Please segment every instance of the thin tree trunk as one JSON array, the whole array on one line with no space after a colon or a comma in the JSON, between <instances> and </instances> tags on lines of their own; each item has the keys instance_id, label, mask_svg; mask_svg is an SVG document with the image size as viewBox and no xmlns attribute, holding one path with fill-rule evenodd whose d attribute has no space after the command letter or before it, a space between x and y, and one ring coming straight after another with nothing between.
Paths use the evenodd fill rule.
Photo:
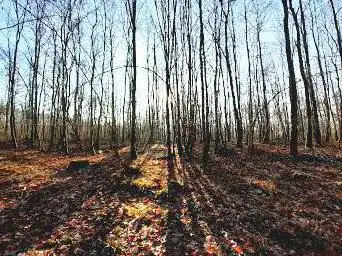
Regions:
<instances>
[{"instance_id":1,"label":"thin tree trunk","mask_svg":"<svg viewBox=\"0 0 342 256\"><path fill-rule=\"evenodd\" d=\"M282 0L283 7L284 13L284 30L286 50L286 54L288 67L289 77L289 90L291 106L291 130L290 151L291 156L297 156L298 154L298 107L297 103L298 99L295 74L291 48L291 42L289 28L289 14L287 0Z\"/></svg>"},{"instance_id":2,"label":"thin tree trunk","mask_svg":"<svg viewBox=\"0 0 342 256\"><path fill-rule=\"evenodd\" d=\"M132 33L132 55L133 73L131 89L131 142L130 144L131 148L130 154L132 160L137 158L136 145L136 92L137 78L136 47L136 9L137 1L135 0L131 0L133 1L128 3L129 6L130 18Z\"/></svg>"},{"instance_id":3,"label":"thin tree trunk","mask_svg":"<svg viewBox=\"0 0 342 256\"><path fill-rule=\"evenodd\" d=\"M297 39L296 44L298 55L299 64L301 76L303 80L305 92L306 114L307 112L307 125L306 142L306 146L311 149L313 145L312 138L312 114L310 101L309 90L310 87L305 70L304 65L301 46L301 35L300 26L298 21L297 14L294 9L292 5L292 1L290 1L290 7L294 21L295 22Z\"/></svg>"}]
</instances>

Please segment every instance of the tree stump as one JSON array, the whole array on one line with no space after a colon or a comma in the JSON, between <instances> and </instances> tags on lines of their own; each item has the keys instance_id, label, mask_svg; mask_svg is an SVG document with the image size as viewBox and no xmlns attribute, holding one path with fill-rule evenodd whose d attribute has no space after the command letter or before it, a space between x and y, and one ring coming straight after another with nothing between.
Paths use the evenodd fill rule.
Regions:
<instances>
[{"instance_id":1,"label":"tree stump","mask_svg":"<svg viewBox=\"0 0 342 256\"><path fill-rule=\"evenodd\" d=\"M141 176L141 171L137 168L131 167L127 167L123 170L122 174L127 177L132 178Z\"/></svg>"},{"instance_id":2,"label":"tree stump","mask_svg":"<svg viewBox=\"0 0 342 256\"><path fill-rule=\"evenodd\" d=\"M76 161L71 161L66 169L66 171L72 172L70 171L75 171L86 168L89 166L89 161L87 160L74 160Z\"/></svg>"},{"instance_id":3,"label":"tree stump","mask_svg":"<svg viewBox=\"0 0 342 256\"><path fill-rule=\"evenodd\" d=\"M170 183L169 181L168 188L169 193L168 191L170 197L176 197L182 194L183 192L183 186L179 183L175 181L171 181Z\"/></svg>"}]
</instances>

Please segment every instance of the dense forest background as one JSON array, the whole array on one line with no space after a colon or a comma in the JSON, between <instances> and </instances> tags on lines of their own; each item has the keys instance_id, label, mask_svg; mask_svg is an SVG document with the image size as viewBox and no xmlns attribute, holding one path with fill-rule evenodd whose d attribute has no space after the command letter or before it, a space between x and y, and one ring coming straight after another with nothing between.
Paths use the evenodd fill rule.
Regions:
<instances>
[{"instance_id":1,"label":"dense forest background","mask_svg":"<svg viewBox=\"0 0 342 256\"><path fill-rule=\"evenodd\" d=\"M237 255L259 256L264 255L342 255L341 231L342 181L342 0L199 0L0 0L0 255L36 256L41 255L157 255L210 255L214 256Z\"/></svg>"},{"instance_id":2,"label":"dense forest background","mask_svg":"<svg viewBox=\"0 0 342 256\"><path fill-rule=\"evenodd\" d=\"M245 144L252 149L254 142L271 143L282 143L290 146L291 154L296 155L298 143L310 147L342 140L342 87L341 2L336 0L276 0L165 1L147 1L125 0L120 1L24 0L6 0L1 2L0 34L1 62L0 126L1 138L16 147L21 143L47 150L69 151L80 148L94 151L131 142L131 157L136 157L136 146L151 142L165 142L170 155L177 145L178 152L191 155L194 143L203 142L203 159L207 158L211 147L217 151L231 141L241 148Z\"/></svg>"}]
</instances>

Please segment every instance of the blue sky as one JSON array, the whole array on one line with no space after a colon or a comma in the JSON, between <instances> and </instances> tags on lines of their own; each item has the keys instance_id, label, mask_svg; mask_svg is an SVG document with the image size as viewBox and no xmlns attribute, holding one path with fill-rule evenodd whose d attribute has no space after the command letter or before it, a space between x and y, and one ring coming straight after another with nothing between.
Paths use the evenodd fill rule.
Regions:
<instances>
[{"instance_id":1,"label":"blue sky","mask_svg":"<svg viewBox=\"0 0 342 256\"><path fill-rule=\"evenodd\" d=\"M262 12L265 20L261 34L265 66L270 75L268 75L270 82L274 79L275 74L274 66L279 73L284 60L281 56L281 50L283 46L282 18L283 12L278 0L270 1L270 6ZM156 30L152 19L156 20L154 0L147 0L145 1L138 1L138 10L137 23L138 27L137 42L137 66L146 67L147 45L148 39L152 50L153 37L156 37L157 47L158 72L163 76L164 64L159 33L153 34ZM125 65L127 47L124 34L127 29L125 22L126 14L121 1L115 1L113 6L107 9L109 16L113 16L113 20L115 25L115 39L116 50L114 67L120 67ZM242 94L246 96L247 90L247 60L244 37L244 32L243 1L235 1L234 6L235 28L237 35L238 59L242 85ZM4 56L3 51L7 52L7 38L9 38L13 47L13 37L15 32L15 28L3 29L0 32L0 47L1 51L0 68L0 100L4 101L6 97L6 86L7 82L6 71L7 60ZM32 24L26 24L23 35L25 37L20 41L19 57L19 66L21 74L26 82L28 81L28 65L27 60L29 53L33 48L32 32L31 28ZM94 5L92 1L85 1L85 6L80 13L86 13L90 10L88 17L84 23L82 45L85 52L89 52L90 46L90 39L91 25L94 19ZM256 49L255 41L256 37L255 29L253 29L255 22L255 16L258 8L263 9L262 4L265 1L249 1L248 10L248 15L249 25L252 31L249 33L250 45L255 59ZM138 73L137 100L139 109L144 112L147 100L147 73L143 68L138 68ZM0 4L1 8L0 23L0 29L15 23L13 11L13 6L9 0L3 0ZM214 58L212 41L210 28L207 23L212 16L210 12L205 12L206 44L206 52L208 61L213 64ZM118 106L123 100L124 69L118 68L115 73L116 91ZM18 93L17 99L18 105L24 102L26 93L26 89L22 82L17 85ZM43 41L44 51L51 52L51 36L45 35ZM102 56L100 53L97 62L97 75L101 70ZM102 32L99 28L97 32L99 51L101 51L101 40ZM197 2L193 0L194 14L194 22L197 23ZM159 80L161 98L163 99L165 90L163 86L163 82ZM51 73L51 58L48 58L47 67L47 74ZM206 11L210 10L212 1L204 2ZM193 33L196 40L198 31L195 26ZM209 80L212 81L212 71L209 67ZM312 54L313 67L315 67L315 54ZM89 59L85 70L89 70L90 64ZM322 3L323 8L328 9L327 3ZM107 67L109 65L108 52L106 56ZM339 11L342 4L336 1ZM99 16L103 15L103 11L100 7ZM310 46L313 50L312 42L310 42ZM41 63L45 62L42 56ZM150 59L150 65L152 65L152 59ZM99 87L95 91L100 92ZM50 97L48 91L47 99ZM86 57L83 61L87 62ZM196 54L195 58L199 59Z\"/></svg>"}]
</instances>

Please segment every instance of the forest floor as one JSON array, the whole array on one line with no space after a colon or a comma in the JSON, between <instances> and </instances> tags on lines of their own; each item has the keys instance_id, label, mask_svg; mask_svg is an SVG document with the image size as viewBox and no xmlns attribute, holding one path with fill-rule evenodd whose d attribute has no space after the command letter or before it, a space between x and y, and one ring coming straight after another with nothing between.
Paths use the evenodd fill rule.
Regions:
<instances>
[{"instance_id":1,"label":"forest floor","mask_svg":"<svg viewBox=\"0 0 342 256\"><path fill-rule=\"evenodd\" d=\"M299 159L291 159L285 147L259 145L252 151L231 149L212 156L206 168L201 167L199 147L192 162L177 156L172 159L165 158L165 147L160 145L154 145L139 154L138 159L130 163L128 148L122 148L117 152L107 151L94 156L80 153L68 156L31 150L0 150L0 255L190 255L342 255L342 150L331 147L317 148L313 152L301 150ZM89 168L72 171L65 170L70 161L79 159L90 160Z\"/></svg>"}]
</instances>

